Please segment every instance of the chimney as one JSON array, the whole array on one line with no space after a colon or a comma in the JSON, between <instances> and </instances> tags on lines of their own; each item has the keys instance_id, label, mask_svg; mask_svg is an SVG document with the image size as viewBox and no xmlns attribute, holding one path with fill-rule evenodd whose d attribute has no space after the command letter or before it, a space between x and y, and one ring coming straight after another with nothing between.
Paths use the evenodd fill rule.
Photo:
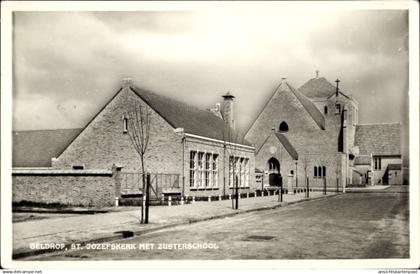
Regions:
<instances>
[{"instance_id":1,"label":"chimney","mask_svg":"<svg viewBox=\"0 0 420 274\"><path fill-rule=\"evenodd\" d=\"M123 88L127 88L131 86L132 86L132 78L130 77L126 77L122 79L122 86Z\"/></svg>"},{"instance_id":2,"label":"chimney","mask_svg":"<svg viewBox=\"0 0 420 274\"><path fill-rule=\"evenodd\" d=\"M233 98L236 98L228 92L226 94L222 96L224 99L222 114L226 125L227 125L234 130L235 129L234 116L234 109Z\"/></svg>"}]
</instances>

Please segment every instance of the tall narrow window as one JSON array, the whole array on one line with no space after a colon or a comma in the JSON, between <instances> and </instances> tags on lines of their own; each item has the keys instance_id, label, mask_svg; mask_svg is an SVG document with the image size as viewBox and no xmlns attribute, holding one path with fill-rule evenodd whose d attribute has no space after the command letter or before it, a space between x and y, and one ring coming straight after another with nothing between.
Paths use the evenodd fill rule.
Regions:
<instances>
[{"instance_id":1,"label":"tall narrow window","mask_svg":"<svg viewBox=\"0 0 420 274\"><path fill-rule=\"evenodd\" d=\"M242 158L240 160L240 185L241 187L245 186L245 160L246 159Z\"/></svg>"},{"instance_id":2,"label":"tall narrow window","mask_svg":"<svg viewBox=\"0 0 420 274\"><path fill-rule=\"evenodd\" d=\"M377 170L381 170L381 157L374 157L374 169Z\"/></svg>"},{"instance_id":3,"label":"tall narrow window","mask_svg":"<svg viewBox=\"0 0 420 274\"><path fill-rule=\"evenodd\" d=\"M232 187L233 185L233 172L234 162L234 158L235 157L231 156L229 158L229 186Z\"/></svg>"},{"instance_id":4,"label":"tall narrow window","mask_svg":"<svg viewBox=\"0 0 420 274\"><path fill-rule=\"evenodd\" d=\"M218 156L217 154L213 154L212 169L213 175L212 180L213 178L213 187L218 187Z\"/></svg>"},{"instance_id":5,"label":"tall narrow window","mask_svg":"<svg viewBox=\"0 0 420 274\"><path fill-rule=\"evenodd\" d=\"M314 177L317 177L317 168L315 165L314 170Z\"/></svg>"},{"instance_id":6,"label":"tall narrow window","mask_svg":"<svg viewBox=\"0 0 420 274\"><path fill-rule=\"evenodd\" d=\"M279 128L279 132L288 132L289 129L287 123L284 121L280 123Z\"/></svg>"},{"instance_id":7,"label":"tall narrow window","mask_svg":"<svg viewBox=\"0 0 420 274\"><path fill-rule=\"evenodd\" d=\"M127 133L128 131L128 119L129 118L125 117L123 119L123 133Z\"/></svg>"},{"instance_id":8,"label":"tall narrow window","mask_svg":"<svg viewBox=\"0 0 420 274\"><path fill-rule=\"evenodd\" d=\"M249 163L249 159L245 159L245 186L248 187L249 187L249 176L250 170Z\"/></svg>"},{"instance_id":9,"label":"tall narrow window","mask_svg":"<svg viewBox=\"0 0 420 274\"><path fill-rule=\"evenodd\" d=\"M318 176L321 177L322 177L322 170L321 166L318 166Z\"/></svg>"},{"instance_id":10,"label":"tall narrow window","mask_svg":"<svg viewBox=\"0 0 420 274\"><path fill-rule=\"evenodd\" d=\"M210 153L206 153L205 156L205 172L204 170L205 178L205 187L209 187L210 185L210 160L211 155Z\"/></svg>"},{"instance_id":11,"label":"tall narrow window","mask_svg":"<svg viewBox=\"0 0 420 274\"><path fill-rule=\"evenodd\" d=\"M196 186L196 170L197 164L196 166L197 156L197 152L195 151L191 151L190 154L190 186L191 188L195 188Z\"/></svg>"},{"instance_id":12,"label":"tall narrow window","mask_svg":"<svg viewBox=\"0 0 420 274\"><path fill-rule=\"evenodd\" d=\"M326 177L326 168L324 165L322 168L323 172L322 176L325 177Z\"/></svg>"},{"instance_id":13,"label":"tall narrow window","mask_svg":"<svg viewBox=\"0 0 420 274\"><path fill-rule=\"evenodd\" d=\"M324 106L324 114L328 114L328 107L326 106Z\"/></svg>"},{"instance_id":14,"label":"tall narrow window","mask_svg":"<svg viewBox=\"0 0 420 274\"><path fill-rule=\"evenodd\" d=\"M197 180L197 186L199 187L203 187L204 183L204 162L203 164L204 158L204 153L202 152L198 152L198 161Z\"/></svg>"}]
</instances>

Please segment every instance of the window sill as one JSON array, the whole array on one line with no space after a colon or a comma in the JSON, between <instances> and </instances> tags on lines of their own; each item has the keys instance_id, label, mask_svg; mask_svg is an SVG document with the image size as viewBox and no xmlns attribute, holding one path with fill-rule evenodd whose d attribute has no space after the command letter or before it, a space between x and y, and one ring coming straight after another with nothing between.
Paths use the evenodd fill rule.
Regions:
<instances>
[{"instance_id":1,"label":"window sill","mask_svg":"<svg viewBox=\"0 0 420 274\"><path fill-rule=\"evenodd\" d=\"M219 190L219 188L217 187L213 188L190 188L190 191L206 191L215 190Z\"/></svg>"},{"instance_id":2,"label":"window sill","mask_svg":"<svg viewBox=\"0 0 420 274\"><path fill-rule=\"evenodd\" d=\"M242 187L240 186L239 185L238 189L250 189L250 187L248 186L244 187L243 185ZM235 187L229 187L229 189L235 189Z\"/></svg>"}]
</instances>

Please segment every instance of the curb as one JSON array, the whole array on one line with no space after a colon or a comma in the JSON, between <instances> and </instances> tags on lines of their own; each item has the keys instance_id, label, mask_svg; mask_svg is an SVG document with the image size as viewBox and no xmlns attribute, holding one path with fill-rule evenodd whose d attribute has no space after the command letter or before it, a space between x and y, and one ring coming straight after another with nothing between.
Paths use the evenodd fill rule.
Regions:
<instances>
[{"instance_id":1,"label":"curb","mask_svg":"<svg viewBox=\"0 0 420 274\"><path fill-rule=\"evenodd\" d=\"M327 196L323 196L312 198L304 198L300 200L289 202L283 202L273 206L265 207L254 208L245 210L240 210L230 213L220 215L216 215L212 216L173 223L159 226L152 228L143 229L134 231L132 237L138 236L164 229L171 228L183 225L191 224L210 220L226 218L245 213L276 209L277 208L300 203L307 201L313 201L322 199L331 198L343 193L336 193ZM40 249L20 252L12 254L12 259L19 259L32 256L63 251L69 250L72 245L76 244L85 245L89 243L100 243L117 240L126 238L121 234L116 235L86 240L87 241L74 242L65 244L64 249L56 250L58 249Z\"/></svg>"}]
</instances>

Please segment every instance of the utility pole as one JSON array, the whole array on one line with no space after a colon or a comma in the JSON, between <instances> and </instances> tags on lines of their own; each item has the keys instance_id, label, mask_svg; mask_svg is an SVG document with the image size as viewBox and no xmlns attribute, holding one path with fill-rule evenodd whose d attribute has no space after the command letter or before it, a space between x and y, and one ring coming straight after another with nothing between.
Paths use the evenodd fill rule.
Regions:
<instances>
[{"instance_id":1,"label":"utility pole","mask_svg":"<svg viewBox=\"0 0 420 274\"><path fill-rule=\"evenodd\" d=\"M236 211L238 208L239 195L238 194L238 176L235 176L235 203L236 201L235 206Z\"/></svg>"},{"instance_id":2,"label":"utility pole","mask_svg":"<svg viewBox=\"0 0 420 274\"><path fill-rule=\"evenodd\" d=\"M146 198L145 215L145 224L148 224L149 218L149 211L150 193L150 187L149 189L150 181L150 173L147 173L146 182Z\"/></svg>"}]
</instances>

